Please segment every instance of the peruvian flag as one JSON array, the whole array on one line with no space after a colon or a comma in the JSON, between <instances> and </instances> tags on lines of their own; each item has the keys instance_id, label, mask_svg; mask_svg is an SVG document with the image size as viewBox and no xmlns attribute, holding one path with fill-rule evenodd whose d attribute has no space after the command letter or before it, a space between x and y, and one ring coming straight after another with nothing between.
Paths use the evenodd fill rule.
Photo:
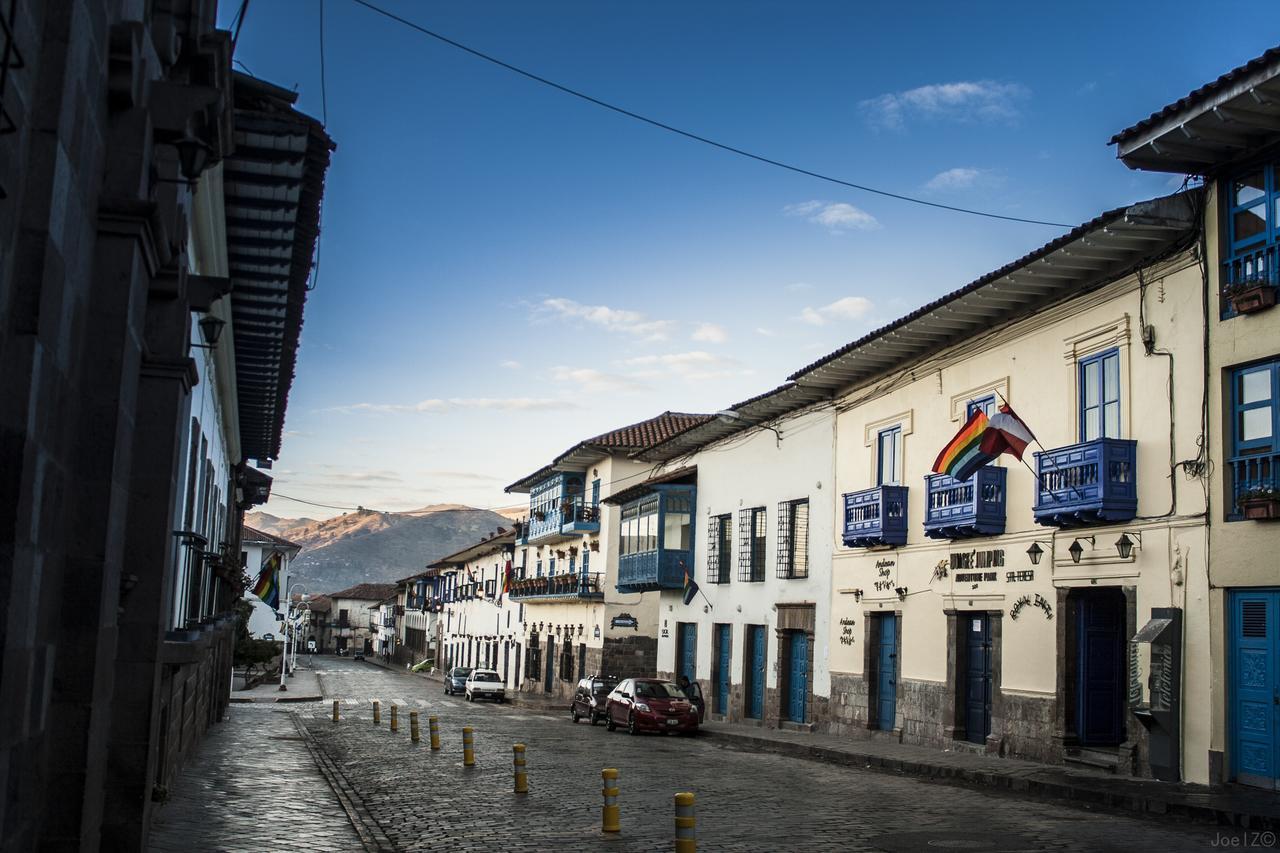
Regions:
<instances>
[{"instance_id":1,"label":"peruvian flag","mask_svg":"<svg viewBox=\"0 0 1280 853\"><path fill-rule=\"evenodd\" d=\"M1026 447L1032 442L1037 440L1028 426L1016 414L1007 403L1000 407L998 411L989 417L987 426L983 434L980 447L982 453L994 456L1008 453L1021 461Z\"/></svg>"}]
</instances>

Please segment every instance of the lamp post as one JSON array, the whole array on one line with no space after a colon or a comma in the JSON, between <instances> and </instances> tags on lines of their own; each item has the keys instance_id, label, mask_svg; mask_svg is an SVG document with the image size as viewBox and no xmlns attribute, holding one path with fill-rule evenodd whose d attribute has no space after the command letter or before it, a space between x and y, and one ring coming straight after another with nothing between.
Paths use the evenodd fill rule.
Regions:
<instances>
[{"instance_id":1,"label":"lamp post","mask_svg":"<svg viewBox=\"0 0 1280 853\"><path fill-rule=\"evenodd\" d=\"M287 686L285 682L287 674L291 674L289 665L291 649L290 642L296 633L293 623L293 616L292 595L297 588L305 589L305 585L288 583L286 588L285 601L285 635L282 648L281 672L279 690L287 692Z\"/></svg>"}]
</instances>

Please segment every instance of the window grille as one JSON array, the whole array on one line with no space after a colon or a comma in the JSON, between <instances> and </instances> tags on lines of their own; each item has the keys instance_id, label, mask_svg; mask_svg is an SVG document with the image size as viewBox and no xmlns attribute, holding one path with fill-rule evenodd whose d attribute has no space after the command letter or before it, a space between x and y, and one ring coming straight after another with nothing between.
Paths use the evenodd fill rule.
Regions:
<instances>
[{"instance_id":1,"label":"window grille","mask_svg":"<svg viewBox=\"0 0 1280 853\"><path fill-rule=\"evenodd\" d=\"M5 103L9 71L24 68L24 62L22 56L17 47L14 31L14 22L16 11L16 0L10 0L7 11L0 9L0 136L11 134L17 131L17 122L9 108ZM0 185L0 200L7 197L6 191Z\"/></svg>"},{"instance_id":2,"label":"window grille","mask_svg":"<svg viewBox=\"0 0 1280 853\"><path fill-rule=\"evenodd\" d=\"M732 557L732 515L721 515L710 518L707 540L707 569L706 576L707 582L718 584L729 583Z\"/></svg>"},{"instance_id":3,"label":"window grille","mask_svg":"<svg viewBox=\"0 0 1280 853\"><path fill-rule=\"evenodd\" d=\"M762 507L743 509L739 513L739 563L738 580L749 582L762 582L764 578L766 545L766 510Z\"/></svg>"},{"instance_id":4,"label":"window grille","mask_svg":"<svg viewBox=\"0 0 1280 853\"><path fill-rule=\"evenodd\" d=\"M778 535L776 576L780 578L804 578L808 576L808 525L809 505L807 499L779 503L778 509Z\"/></svg>"},{"instance_id":5,"label":"window grille","mask_svg":"<svg viewBox=\"0 0 1280 853\"><path fill-rule=\"evenodd\" d=\"M574 662L573 647L571 643L567 641L562 646L560 658L560 672L561 680L565 682L574 682Z\"/></svg>"}]
</instances>

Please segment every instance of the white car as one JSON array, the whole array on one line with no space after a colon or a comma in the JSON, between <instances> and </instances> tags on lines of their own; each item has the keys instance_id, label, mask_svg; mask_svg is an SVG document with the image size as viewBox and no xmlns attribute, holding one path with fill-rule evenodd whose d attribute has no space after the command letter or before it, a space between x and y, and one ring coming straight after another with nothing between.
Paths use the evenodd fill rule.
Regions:
<instances>
[{"instance_id":1,"label":"white car","mask_svg":"<svg viewBox=\"0 0 1280 853\"><path fill-rule=\"evenodd\" d=\"M474 669L467 678L464 691L466 699L473 702L478 698L491 700L497 703L502 703L505 699L505 687L502 679L497 671L489 669Z\"/></svg>"}]
</instances>

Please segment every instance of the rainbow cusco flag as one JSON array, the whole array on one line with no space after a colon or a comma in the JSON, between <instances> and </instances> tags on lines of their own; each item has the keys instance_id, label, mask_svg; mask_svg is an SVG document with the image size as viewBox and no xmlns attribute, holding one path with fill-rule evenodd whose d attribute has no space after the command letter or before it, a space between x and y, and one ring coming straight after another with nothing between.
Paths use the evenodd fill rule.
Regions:
<instances>
[{"instance_id":1,"label":"rainbow cusco flag","mask_svg":"<svg viewBox=\"0 0 1280 853\"><path fill-rule=\"evenodd\" d=\"M967 480L980 468L996 458L999 454L984 453L982 448L983 438L988 426L988 418L982 410L975 410L968 420L951 441L945 446L936 459L932 469L936 473L947 474L959 481Z\"/></svg>"}]
</instances>

